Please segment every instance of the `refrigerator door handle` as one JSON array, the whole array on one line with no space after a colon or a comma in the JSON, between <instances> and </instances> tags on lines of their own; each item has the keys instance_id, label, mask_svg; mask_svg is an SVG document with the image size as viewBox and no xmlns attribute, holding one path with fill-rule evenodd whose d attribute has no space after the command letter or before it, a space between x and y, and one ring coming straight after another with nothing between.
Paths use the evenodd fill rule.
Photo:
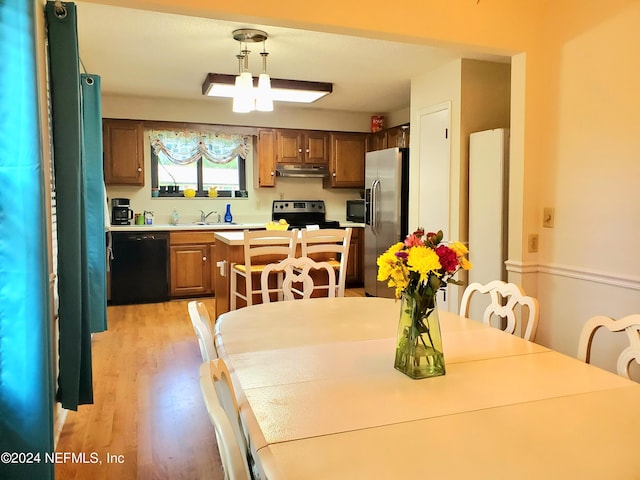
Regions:
<instances>
[{"instance_id":1,"label":"refrigerator door handle","mask_svg":"<svg viewBox=\"0 0 640 480\"><path fill-rule=\"evenodd\" d=\"M380 182L378 178L372 183L371 194L371 224L372 230L374 234L379 234L379 202L378 197L380 190Z\"/></svg>"},{"instance_id":2,"label":"refrigerator door handle","mask_svg":"<svg viewBox=\"0 0 640 480\"><path fill-rule=\"evenodd\" d=\"M366 225L371 225L371 188L367 188L365 191L365 216L364 220Z\"/></svg>"}]
</instances>

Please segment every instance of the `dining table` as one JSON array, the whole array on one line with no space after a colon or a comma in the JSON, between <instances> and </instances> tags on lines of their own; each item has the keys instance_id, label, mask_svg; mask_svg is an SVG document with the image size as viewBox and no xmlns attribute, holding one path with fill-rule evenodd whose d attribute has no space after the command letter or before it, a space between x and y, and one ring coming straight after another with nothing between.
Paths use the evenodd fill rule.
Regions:
<instances>
[{"instance_id":1,"label":"dining table","mask_svg":"<svg viewBox=\"0 0 640 480\"><path fill-rule=\"evenodd\" d=\"M250 306L223 314L215 322L215 340L219 355L229 366L244 430L262 480L444 478L448 479L640 479L640 457L636 443L640 429L640 384L485 324L441 309L439 314L446 368L444 376L414 380L393 368L400 304L392 299L369 297L340 297L275 302Z\"/></svg>"}]
</instances>

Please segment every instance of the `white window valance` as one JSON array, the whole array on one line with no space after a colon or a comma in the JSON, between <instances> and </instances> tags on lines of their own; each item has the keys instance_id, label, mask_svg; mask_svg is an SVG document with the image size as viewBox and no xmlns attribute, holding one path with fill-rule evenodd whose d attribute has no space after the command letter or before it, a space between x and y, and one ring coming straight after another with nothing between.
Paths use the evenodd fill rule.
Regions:
<instances>
[{"instance_id":1,"label":"white window valance","mask_svg":"<svg viewBox=\"0 0 640 480\"><path fill-rule=\"evenodd\" d=\"M151 146L157 156L163 155L172 163L180 165L187 165L203 159L216 164L224 164L230 162L239 156L246 159L250 149L249 138L244 135L230 134L219 132L209 132L186 130L149 130L149 137Z\"/></svg>"}]
</instances>

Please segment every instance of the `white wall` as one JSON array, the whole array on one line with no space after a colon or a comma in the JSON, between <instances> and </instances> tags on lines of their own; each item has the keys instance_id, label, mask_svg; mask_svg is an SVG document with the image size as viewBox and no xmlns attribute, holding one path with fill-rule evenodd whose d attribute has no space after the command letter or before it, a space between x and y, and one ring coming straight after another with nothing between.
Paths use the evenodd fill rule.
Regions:
<instances>
[{"instance_id":1,"label":"white wall","mask_svg":"<svg viewBox=\"0 0 640 480\"><path fill-rule=\"evenodd\" d=\"M420 115L435 106L447 103L451 105L451 120L450 129L451 149L449 177L440 179L441 182L449 182L449 198L443 200L449 203L449 235L452 240L468 241L468 156L469 134L476 131L510 126L509 112L510 84L510 66L506 64L465 59L457 59L412 80L412 97L411 101L412 123L418 127ZM429 171L421 171L418 166L420 160L417 155L421 148L419 144L420 136L413 134L411 138L411 178L410 191L412 198L418 198L419 180L420 176L430 175ZM449 287L449 309L457 312L462 288ZM418 226L418 209L430 207L413 203L410 212L410 228ZM462 271L458 278L466 282L466 276Z\"/></svg>"},{"instance_id":2,"label":"white wall","mask_svg":"<svg viewBox=\"0 0 640 480\"><path fill-rule=\"evenodd\" d=\"M622 316L640 312L640 188L640 124L638 120L640 60L635 50L640 42L640 4L636 2L616 2L607 6L591 4L576 21L571 21L575 12L566 5L549 18L553 47L548 52L547 94L554 107L548 116L548 154L539 158L538 168L541 176L536 221L540 237L538 294L541 306L541 319L537 341L574 356L577 338L584 322L593 315ZM595 341L608 355L595 362L613 370L615 345L627 339L598 333ZM542 210L545 206L555 208L555 224L553 228L542 228Z\"/></svg>"}]
</instances>

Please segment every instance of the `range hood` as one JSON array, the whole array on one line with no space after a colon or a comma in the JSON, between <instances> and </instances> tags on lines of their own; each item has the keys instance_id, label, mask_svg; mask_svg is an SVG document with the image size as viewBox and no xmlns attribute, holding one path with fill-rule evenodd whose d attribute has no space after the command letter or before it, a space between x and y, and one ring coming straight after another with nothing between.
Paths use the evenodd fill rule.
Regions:
<instances>
[{"instance_id":1,"label":"range hood","mask_svg":"<svg viewBox=\"0 0 640 480\"><path fill-rule=\"evenodd\" d=\"M315 165L293 164L276 165L276 176L287 177L310 178L319 178L328 176L328 165Z\"/></svg>"}]
</instances>

